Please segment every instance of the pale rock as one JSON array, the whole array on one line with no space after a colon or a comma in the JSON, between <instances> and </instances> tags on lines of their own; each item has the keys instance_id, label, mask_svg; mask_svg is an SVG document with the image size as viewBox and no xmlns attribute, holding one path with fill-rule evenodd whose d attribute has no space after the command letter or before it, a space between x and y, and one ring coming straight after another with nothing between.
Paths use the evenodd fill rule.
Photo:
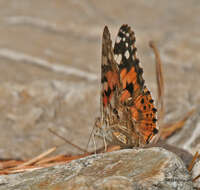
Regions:
<instances>
[{"instance_id":1,"label":"pale rock","mask_svg":"<svg viewBox=\"0 0 200 190\"><path fill-rule=\"evenodd\" d=\"M25 190L29 189L36 190L59 190L63 189L68 190L106 190L110 189L115 190L166 190L192 190L193 186L190 175L187 170L183 162L174 154L162 148L152 147L154 148L142 149L130 149L89 156L78 160L75 160L67 164L59 165L52 167L24 173L6 176L0 176L0 181L4 182L0 186L0 190Z\"/></svg>"}]
</instances>

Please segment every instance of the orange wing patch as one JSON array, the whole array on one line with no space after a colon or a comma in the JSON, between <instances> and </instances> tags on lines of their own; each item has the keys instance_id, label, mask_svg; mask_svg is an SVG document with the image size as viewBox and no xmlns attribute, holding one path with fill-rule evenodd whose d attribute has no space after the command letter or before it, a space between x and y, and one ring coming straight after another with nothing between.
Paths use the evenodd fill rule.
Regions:
<instances>
[{"instance_id":1,"label":"orange wing patch","mask_svg":"<svg viewBox=\"0 0 200 190\"><path fill-rule=\"evenodd\" d=\"M156 127L156 121L157 121L156 117L156 113L157 111L153 104L154 101L153 100L150 93L146 87L144 87L144 90L141 96L140 94L135 101L135 105L130 108L132 114L132 118L136 121L136 127L137 125L139 130L144 136L145 141L147 144L158 131Z\"/></svg>"},{"instance_id":2,"label":"orange wing patch","mask_svg":"<svg viewBox=\"0 0 200 190\"><path fill-rule=\"evenodd\" d=\"M103 89L103 104L105 107L110 103L113 96L113 92L115 91L117 85L118 87L119 83L119 79L117 73L116 73L112 71L107 71L105 74L105 79L106 80L102 81Z\"/></svg>"}]
</instances>

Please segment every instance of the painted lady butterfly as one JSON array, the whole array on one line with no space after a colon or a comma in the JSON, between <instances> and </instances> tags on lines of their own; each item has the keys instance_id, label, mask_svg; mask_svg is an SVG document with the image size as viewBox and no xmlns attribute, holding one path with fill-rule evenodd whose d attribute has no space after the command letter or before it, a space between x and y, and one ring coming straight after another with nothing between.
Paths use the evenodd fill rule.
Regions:
<instances>
[{"instance_id":1,"label":"painted lady butterfly","mask_svg":"<svg viewBox=\"0 0 200 190\"><path fill-rule=\"evenodd\" d=\"M153 100L149 91L144 84L144 80L142 76L143 70L139 65L139 61L136 55L135 38L134 33L128 25L122 25L119 30L113 50L109 29L106 25L103 32L102 47L101 81L102 86L101 93L101 116L96 120L95 127L95 135L101 136L109 144L120 145L122 148L143 146L149 143L154 136L159 131L156 127L156 108L154 107Z\"/></svg>"}]
</instances>

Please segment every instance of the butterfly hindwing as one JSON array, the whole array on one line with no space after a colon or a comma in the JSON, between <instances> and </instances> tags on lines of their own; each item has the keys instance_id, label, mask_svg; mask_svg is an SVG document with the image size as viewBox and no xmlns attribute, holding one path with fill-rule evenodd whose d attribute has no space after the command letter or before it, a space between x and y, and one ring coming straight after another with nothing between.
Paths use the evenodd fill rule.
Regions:
<instances>
[{"instance_id":1,"label":"butterfly hindwing","mask_svg":"<svg viewBox=\"0 0 200 190\"><path fill-rule=\"evenodd\" d=\"M135 46L135 37L134 33L128 25L122 25L119 30L116 40L114 48L114 52L119 68L121 87L121 93L120 100L124 106L128 106L132 116L132 119L135 125L134 127L139 133L143 139L144 143L148 143L151 139L158 131L156 127L156 109L153 104L153 100L151 96L150 91L144 85L145 82L143 78L143 69L139 65L139 60L136 55L137 50Z\"/></svg>"}]
</instances>

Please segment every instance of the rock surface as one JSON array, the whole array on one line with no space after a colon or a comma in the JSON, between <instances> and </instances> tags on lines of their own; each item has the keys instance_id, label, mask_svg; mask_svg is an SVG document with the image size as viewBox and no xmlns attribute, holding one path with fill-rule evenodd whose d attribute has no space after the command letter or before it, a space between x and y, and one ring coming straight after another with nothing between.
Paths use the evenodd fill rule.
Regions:
<instances>
[{"instance_id":1,"label":"rock surface","mask_svg":"<svg viewBox=\"0 0 200 190\"><path fill-rule=\"evenodd\" d=\"M101 190L105 189L120 190L126 189L131 190L164 190L168 189L175 190L193 190L191 178L182 161L174 154L164 149L155 147L154 148L144 149L122 150L109 153L94 155L70 162L72 163L59 165L57 166L30 172L27 172L19 174L6 176L0 176L0 190L24 190L28 189L37 190L64 190L79 190L83 189L94 190Z\"/></svg>"}]
</instances>

